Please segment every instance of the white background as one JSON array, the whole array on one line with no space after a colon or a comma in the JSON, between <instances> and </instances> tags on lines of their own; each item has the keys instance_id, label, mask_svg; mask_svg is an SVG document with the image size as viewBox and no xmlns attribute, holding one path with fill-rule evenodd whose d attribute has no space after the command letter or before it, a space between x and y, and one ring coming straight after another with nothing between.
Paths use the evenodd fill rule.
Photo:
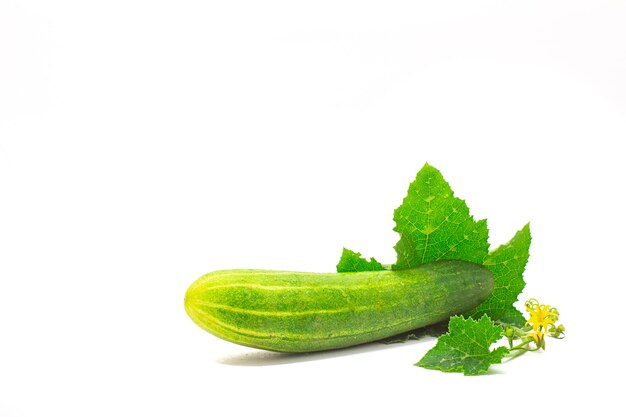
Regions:
<instances>
[{"instance_id":1,"label":"white background","mask_svg":"<svg viewBox=\"0 0 626 417\"><path fill-rule=\"evenodd\" d=\"M429 414L485 415L496 410L504 415L588 413L605 414L619 406L618 378L623 377L624 223L624 152L618 147L626 137L626 3L615 1L336 1L1 1L0 6L0 416L184 416L241 415L304 416ZM493 367L492 375L471 378L412 367L435 342L431 339L391 346L373 344L343 351L309 355L282 355L241 347L216 339L193 324L182 309L184 292L194 279L211 270L243 267L332 272L344 246L387 263L395 262L392 214L424 162L437 166L477 218L488 218L492 247L505 242L529 220L533 237L523 299L534 297L559 307L568 338L549 342L547 351Z\"/></svg>"}]
</instances>

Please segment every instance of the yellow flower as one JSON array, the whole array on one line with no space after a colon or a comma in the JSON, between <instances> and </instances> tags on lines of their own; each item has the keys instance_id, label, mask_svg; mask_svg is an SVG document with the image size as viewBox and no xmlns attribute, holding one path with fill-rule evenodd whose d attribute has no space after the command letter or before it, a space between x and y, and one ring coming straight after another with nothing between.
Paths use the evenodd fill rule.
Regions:
<instances>
[{"instance_id":1,"label":"yellow flower","mask_svg":"<svg viewBox=\"0 0 626 417\"><path fill-rule=\"evenodd\" d=\"M543 339L544 333L542 330L538 329L539 330L533 330L533 331L529 333L532 338L537 346L542 346Z\"/></svg>"},{"instance_id":2,"label":"yellow flower","mask_svg":"<svg viewBox=\"0 0 626 417\"><path fill-rule=\"evenodd\" d=\"M559 317L558 310L548 305L541 304L535 299L530 299L525 304L526 310L529 312L530 316L526 323L528 325L532 325L532 331L530 334L537 345L538 346L543 346L543 338L550 326L554 328L555 324Z\"/></svg>"}]
</instances>

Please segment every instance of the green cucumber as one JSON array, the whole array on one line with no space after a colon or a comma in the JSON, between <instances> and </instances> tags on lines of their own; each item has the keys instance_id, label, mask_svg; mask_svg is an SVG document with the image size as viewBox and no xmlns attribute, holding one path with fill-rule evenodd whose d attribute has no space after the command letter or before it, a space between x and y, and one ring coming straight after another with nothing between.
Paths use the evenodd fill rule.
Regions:
<instances>
[{"instance_id":1,"label":"green cucumber","mask_svg":"<svg viewBox=\"0 0 626 417\"><path fill-rule=\"evenodd\" d=\"M280 352L307 352L341 348L381 339L439 322L450 317L470 310L486 299L493 289L493 275L484 266L468 262L451 260L428 263L412 269L341 273L311 273L259 270L228 270L212 272L201 277L190 286L185 297L185 309L195 323L212 334L228 341L251 347Z\"/></svg>"}]
</instances>

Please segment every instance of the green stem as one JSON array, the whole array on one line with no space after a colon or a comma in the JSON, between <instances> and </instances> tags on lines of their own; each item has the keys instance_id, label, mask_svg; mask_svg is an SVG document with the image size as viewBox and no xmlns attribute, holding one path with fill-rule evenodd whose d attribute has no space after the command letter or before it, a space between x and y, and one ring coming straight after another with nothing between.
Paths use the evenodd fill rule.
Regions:
<instances>
[{"instance_id":1,"label":"green stem","mask_svg":"<svg viewBox=\"0 0 626 417\"><path fill-rule=\"evenodd\" d=\"M531 351L535 351L539 350L539 347L531 348L526 347L526 346L533 341L529 339L515 346L510 348L510 352L507 360L511 360L527 352Z\"/></svg>"},{"instance_id":2,"label":"green stem","mask_svg":"<svg viewBox=\"0 0 626 417\"><path fill-rule=\"evenodd\" d=\"M526 350L520 350L512 352L511 352L508 357L508 360L512 360L521 355L527 352Z\"/></svg>"},{"instance_id":3,"label":"green stem","mask_svg":"<svg viewBox=\"0 0 626 417\"><path fill-rule=\"evenodd\" d=\"M514 347L511 347L510 350L523 350L527 351L530 350L523 347L527 345L533 340L531 340L530 339L523 342ZM531 350L535 350L537 349L533 349Z\"/></svg>"}]
</instances>

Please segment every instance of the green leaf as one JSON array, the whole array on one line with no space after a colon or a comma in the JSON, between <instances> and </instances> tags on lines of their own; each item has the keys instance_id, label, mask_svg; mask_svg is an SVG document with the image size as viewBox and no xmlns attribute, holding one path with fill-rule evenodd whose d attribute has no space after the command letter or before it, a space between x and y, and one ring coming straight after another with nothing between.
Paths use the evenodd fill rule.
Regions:
<instances>
[{"instance_id":1,"label":"green leaf","mask_svg":"<svg viewBox=\"0 0 626 417\"><path fill-rule=\"evenodd\" d=\"M504 310L501 317L497 319L498 322L504 324L510 324L520 328L524 327L526 323L526 319L520 311L516 307L512 307Z\"/></svg>"},{"instance_id":2,"label":"green leaf","mask_svg":"<svg viewBox=\"0 0 626 417\"><path fill-rule=\"evenodd\" d=\"M526 285L523 279L523 273L529 257L529 251L531 240L530 227L527 223L509 242L490 252L483 263L494 274L494 289L487 299L477 307L464 315L471 317L478 318L486 314L492 319L522 327L525 323L524 316L513 305Z\"/></svg>"},{"instance_id":3,"label":"green leaf","mask_svg":"<svg viewBox=\"0 0 626 417\"><path fill-rule=\"evenodd\" d=\"M503 357L510 353L506 347L499 347L494 350L490 350L490 345L502 338L503 331L502 327L493 323L485 314L481 319L477 321L471 318L465 319L459 316L452 317L450 321L449 333L439 337L437 344L415 365L429 369L440 370L446 372L462 372L466 375L479 375L487 373L490 365L500 363Z\"/></svg>"},{"instance_id":4,"label":"green leaf","mask_svg":"<svg viewBox=\"0 0 626 417\"><path fill-rule=\"evenodd\" d=\"M351 251L351 250L344 248L339 262L336 267L338 272L350 272L373 271L384 270L384 266L377 261L372 257L369 262L364 258L362 258L360 253Z\"/></svg>"},{"instance_id":5,"label":"green leaf","mask_svg":"<svg viewBox=\"0 0 626 417\"><path fill-rule=\"evenodd\" d=\"M397 261L392 269L405 269L414 267L423 263L445 259L458 259L478 263L482 263L488 252L488 232L486 220L475 221L469 213L469 209L463 200L455 197L449 185L437 169L426 163L409 187L408 192L402 203L394 212L394 219L396 223L394 230L400 234L400 239L395 246Z\"/></svg>"}]
</instances>

